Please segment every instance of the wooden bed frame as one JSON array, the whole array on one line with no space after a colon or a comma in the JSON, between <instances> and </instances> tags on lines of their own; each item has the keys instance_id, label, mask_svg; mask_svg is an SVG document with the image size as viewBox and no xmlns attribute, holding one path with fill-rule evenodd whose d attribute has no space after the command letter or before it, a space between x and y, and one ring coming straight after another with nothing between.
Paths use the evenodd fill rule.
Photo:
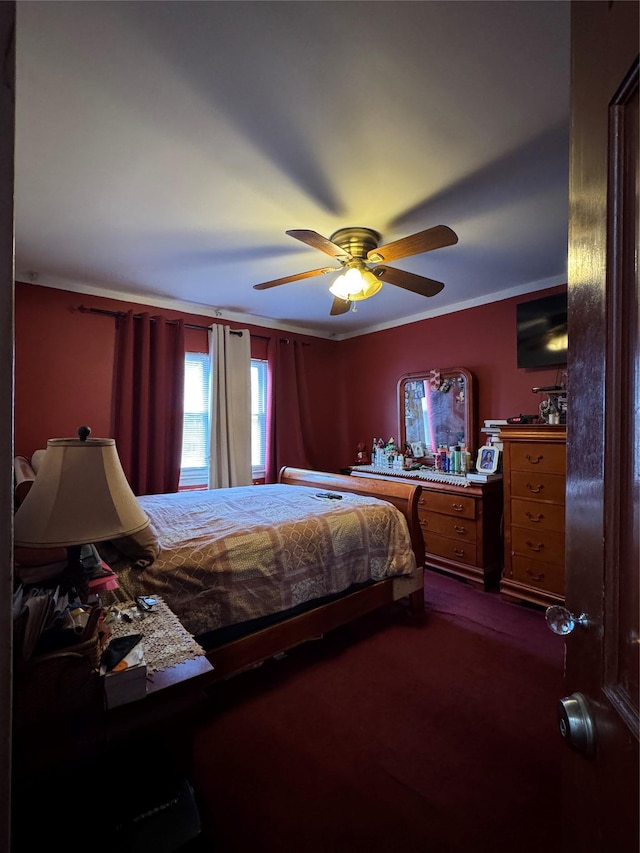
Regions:
<instances>
[{"instance_id":1,"label":"wooden bed frame","mask_svg":"<svg viewBox=\"0 0 640 853\"><path fill-rule=\"evenodd\" d=\"M214 668L205 675L207 681L218 681L256 665L305 641L316 639L326 632L349 622L371 611L405 597L409 598L409 613L418 619L424 615L423 579L424 567L424 545L418 518L418 502L421 490L420 483L349 476L283 466L279 473L278 481L283 484L309 486L318 490L362 494L386 500L398 508L406 517L417 568L412 575L390 578L370 584L325 603L311 604L309 609L206 651L206 659ZM29 487L35 475L27 460L17 456L14 466L17 485Z\"/></svg>"},{"instance_id":2,"label":"wooden bed frame","mask_svg":"<svg viewBox=\"0 0 640 853\"><path fill-rule=\"evenodd\" d=\"M283 466L278 479L280 483L313 487L323 491L346 492L372 496L391 502L404 514L407 520L417 567L414 575L385 579L309 610L208 651L206 657L215 669L206 680L218 681L255 666L267 659L309 640L316 639L326 632L349 622L373 610L408 596L410 613L417 618L424 616L423 570L424 550L422 535L418 521L417 505L421 489L420 484L359 478Z\"/></svg>"}]
</instances>

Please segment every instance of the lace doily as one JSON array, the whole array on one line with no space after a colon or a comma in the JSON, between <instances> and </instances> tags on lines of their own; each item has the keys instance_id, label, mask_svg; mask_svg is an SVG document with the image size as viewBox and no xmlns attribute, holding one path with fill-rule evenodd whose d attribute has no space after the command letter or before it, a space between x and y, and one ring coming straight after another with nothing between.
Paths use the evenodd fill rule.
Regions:
<instances>
[{"instance_id":1,"label":"lace doily","mask_svg":"<svg viewBox=\"0 0 640 853\"><path fill-rule=\"evenodd\" d=\"M186 630L175 615L157 595L158 602L151 611L140 612L133 601L124 601L109 609L108 625L113 638L141 632L144 636L143 640L144 652L148 673L159 671L205 654L204 650Z\"/></svg>"},{"instance_id":2,"label":"lace doily","mask_svg":"<svg viewBox=\"0 0 640 853\"><path fill-rule=\"evenodd\" d=\"M452 485L466 487L470 485L464 474L451 474L422 469L401 471L372 465L366 466L352 466L353 469L362 472L366 472L383 475L387 476L440 482Z\"/></svg>"}]
</instances>

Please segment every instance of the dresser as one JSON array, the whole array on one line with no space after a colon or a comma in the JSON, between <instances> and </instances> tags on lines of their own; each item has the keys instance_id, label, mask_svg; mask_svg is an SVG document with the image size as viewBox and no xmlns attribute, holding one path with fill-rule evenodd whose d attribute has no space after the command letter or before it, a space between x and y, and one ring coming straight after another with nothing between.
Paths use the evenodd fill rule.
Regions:
<instances>
[{"instance_id":1,"label":"dresser","mask_svg":"<svg viewBox=\"0 0 640 853\"><path fill-rule=\"evenodd\" d=\"M460 577L483 589L498 587L502 565L503 546L501 532L503 489L501 480L480 484L461 486L421 479L417 479L422 488L418 504L419 521L424 543L425 565ZM401 473L385 475L358 471L353 468L351 475L371 478L392 479L416 482L410 475Z\"/></svg>"},{"instance_id":2,"label":"dresser","mask_svg":"<svg viewBox=\"0 0 640 853\"><path fill-rule=\"evenodd\" d=\"M506 598L543 605L564 603L565 511L566 427L547 425L501 426L500 437L503 443L504 505L504 569L500 587L501 594Z\"/></svg>"}]
</instances>

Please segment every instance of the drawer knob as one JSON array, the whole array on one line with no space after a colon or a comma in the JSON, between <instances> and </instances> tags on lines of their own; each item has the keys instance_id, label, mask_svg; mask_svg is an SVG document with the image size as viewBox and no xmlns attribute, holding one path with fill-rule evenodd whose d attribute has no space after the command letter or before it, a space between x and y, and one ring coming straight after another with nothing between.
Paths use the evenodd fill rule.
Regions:
<instances>
[{"instance_id":1,"label":"drawer knob","mask_svg":"<svg viewBox=\"0 0 640 853\"><path fill-rule=\"evenodd\" d=\"M530 454L525 454L525 457L530 464L538 464L542 461L543 457L542 455L538 455L534 457Z\"/></svg>"},{"instance_id":2,"label":"drawer knob","mask_svg":"<svg viewBox=\"0 0 640 853\"><path fill-rule=\"evenodd\" d=\"M467 532L465 527L454 524L453 527L455 532L460 533L458 534L463 534Z\"/></svg>"},{"instance_id":3,"label":"drawer knob","mask_svg":"<svg viewBox=\"0 0 640 853\"><path fill-rule=\"evenodd\" d=\"M457 512L462 512L463 510L463 505L454 503L453 505L452 503L452 509Z\"/></svg>"},{"instance_id":4,"label":"drawer knob","mask_svg":"<svg viewBox=\"0 0 640 853\"><path fill-rule=\"evenodd\" d=\"M526 488L531 492L535 494L536 494L540 493L543 489L543 485L540 485L534 486L530 483L526 483Z\"/></svg>"},{"instance_id":5,"label":"drawer knob","mask_svg":"<svg viewBox=\"0 0 640 853\"><path fill-rule=\"evenodd\" d=\"M525 515L528 519L530 521L534 523L538 523L545 517L541 513L534 517L533 514L527 511Z\"/></svg>"},{"instance_id":6,"label":"drawer knob","mask_svg":"<svg viewBox=\"0 0 640 853\"><path fill-rule=\"evenodd\" d=\"M464 551L463 549L454 548L454 554L457 556L462 558L463 557L465 552Z\"/></svg>"},{"instance_id":7,"label":"drawer knob","mask_svg":"<svg viewBox=\"0 0 640 853\"><path fill-rule=\"evenodd\" d=\"M538 582L542 582L544 579L544 573L539 573L533 572L529 567L526 571L528 576L534 581Z\"/></svg>"},{"instance_id":8,"label":"drawer knob","mask_svg":"<svg viewBox=\"0 0 640 853\"><path fill-rule=\"evenodd\" d=\"M527 539L526 544L529 548L531 550L535 552L540 552L544 549L544 545L543 543L539 543L536 545Z\"/></svg>"}]
</instances>

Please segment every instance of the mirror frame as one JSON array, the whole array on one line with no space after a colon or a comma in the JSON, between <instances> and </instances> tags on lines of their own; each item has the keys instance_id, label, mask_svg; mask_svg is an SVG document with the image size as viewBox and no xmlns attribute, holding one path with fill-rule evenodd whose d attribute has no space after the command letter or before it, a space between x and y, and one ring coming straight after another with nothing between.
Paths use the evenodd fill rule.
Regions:
<instances>
[{"instance_id":1,"label":"mirror frame","mask_svg":"<svg viewBox=\"0 0 640 853\"><path fill-rule=\"evenodd\" d=\"M466 448L471 453L471 458L475 463L477 426L476 420L475 381L471 372L465 368L452 368L440 369L436 368L428 371L414 372L402 375L398 383L399 445L403 450L406 442L405 397L405 387L408 382L419 380L424 381L437 381L438 375L440 381L453 380L463 377L465 381L464 416ZM430 452L423 457L415 461L421 461L425 464L432 464L434 455Z\"/></svg>"}]
</instances>

